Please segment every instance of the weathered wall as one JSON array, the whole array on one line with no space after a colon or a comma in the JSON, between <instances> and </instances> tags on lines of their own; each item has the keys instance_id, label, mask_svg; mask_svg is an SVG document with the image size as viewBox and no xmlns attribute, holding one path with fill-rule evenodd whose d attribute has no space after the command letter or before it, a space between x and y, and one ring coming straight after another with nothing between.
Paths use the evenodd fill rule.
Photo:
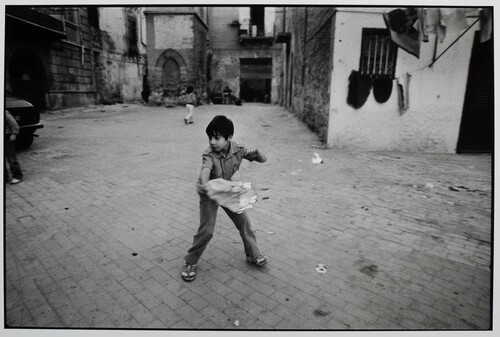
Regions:
<instances>
[{"instance_id":1,"label":"weathered wall","mask_svg":"<svg viewBox=\"0 0 500 337\"><path fill-rule=\"evenodd\" d=\"M242 45L239 41L239 27L230 23L239 20L239 7L213 7L209 9L210 41L210 45L212 53L212 60L210 66L211 80L208 85L213 89L222 91L226 85L232 90L233 95L238 97L240 92L240 58L271 58L273 65L273 74L271 84L271 103L276 104L280 98L279 79L281 58L280 51L281 46L274 44L252 42Z\"/></svg>"},{"instance_id":2,"label":"weathered wall","mask_svg":"<svg viewBox=\"0 0 500 337\"><path fill-rule=\"evenodd\" d=\"M194 25L194 41L192 58L193 72L192 70L193 77L191 83L196 89L198 93L203 93L206 91L207 75L207 67L208 33L207 28L198 20L194 20L193 27Z\"/></svg>"},{"instance_id":3,"label":"weathered wall","mask_svg":"<svg viewBox=\"0 0 500 337\"><path fill-rule=\"evenodd\" d=\"M240 46L238 40L238 31L239 27L229 25L234 21L238 21L239 17L239 9L236 7L213 7L209 9L209 20L210 28L209 33L210 45L212 53L212 60L210 66L210 77L209 86L211 90L218 91L222 91L227 86L232 89L235 96L239 97L240 85L240 65L239 60L243 51ZM247 57L255 57L250 55Z\"/></svg>"},{"instance_id":4,"label":"weathered wall","mask_svg":"<svg viewBox=\"0 0 500 337\"><path fill-rule=\"evenodd\" d=\"M282 71L292 77L291 100L291 105L287 104L290 110L316 132L323 141L327 140L330 97L330 90L332 42L332 26L334 9L322 7L288 7L285 14L286 30L292 33L290 49L290 59L289 72L286 68ZM290 96L290 82L287 76L285 78L284 89ZM286 58L285 51L282 58Z\"/></svg>"},{"instance_id":5,"label":"weathered wall","mask_svg":"<svg viewBox=\"0 0 500 337\"><path fill-rule=\"evenodd\" d=\"M429 43L421 43L421 51L419 59L399 48L396 69L396 77L402 81L406 73L411 74L409 89L405 94L409 97L409 108L401 114L398 107L398 98L395 81L390 99L382 104L376 102L371 93L362 108L354 109L346 103L348 91L348 79L352 70L358 70L361 45L361 31L363 27L385 28L382 11L391 11L390 7L369 11L358 8L341 8L337 14L335 29L335 42L333 60L333 69L328 140L328 146L370 150L390 150L440 152L455 152L458 137L472 45L475 28L471 29L430 68L434 51L435 35L431 34ZM437 43L437 56L454 41L462 31L448 27L445 41Z\"/></svg>"},{"instance_id":6,"label":"weathered wall","mask_svg":"<svg viewBox=\"0 0 500 337\"><path fill-rule=\"evenodd\" d=\"M90 40L86 7L81 7L78 12L81 34L79 43L63 40L49 42L42 37L37 38L27 35L18 36L15 32L6 27L7 34L6 39L6 74L9 74L12 58L21 58L27 53L35 56L39 61L43 70L43 78L37 78L45 83L46 109L56 109L94 103L95 92L92 79L93 74L89 50ZM32 63L23 65L28 71L33 67ZM49 9L42 8L38 9L44 13L50 13ZM10 91L10 84L7 80L6 86Z\"/></svg>"},{"instance_id":7,"label":"weathered wall","mask_svg":"<svg viewBox=\"0 0 500 337\"><path fill-rule=\"evenodd\" d=\"M191 11L171 8L164 8L156 10L148 9L146 13L148 44L147 42L148 64L148 78L152 93L151 94L153 101L157 103L166 98L175 103L181 93L188 86L193 86L198 93L202 93L206 90L207 48L207 28L202 18L195 13L205 13L203 10L196 8ZM164 72L164 64L173 60L179 66L179 75L172 80L168 78L169 74Z\"/></svg>"},{"instance_id":8,"label":"weathered wall","mask_svg":"<svg viewBox=\"0 0 500 337\"><path fill-rule=\"evenodd\" d=\"M102 7L99 11L99 16L101 48L100 54L96 61L96 68L100 73L101 82L97 84L100 103L106 103L125 102L141 100L141 92L143 89L143 77L145 73L145 58L140 54L144 55L145 49L141 42L141 12L140 8L108 7ZM127 15L133 15L137 20L137 27L139 55L128 55L128 46L126 38L127 32Z\"/></svg>"},{"instance_id":9,"label":"weathered wall","mask_svg":"<svg viewBox=\"0 0 500 337\"><path fill-rule=\"evenodd\" d=\"M89 49L84 48L83 56L81 47L63 42L64 46L62 49L55 49L51 54L51 61L49 67L48 79L49 87L49 98L50 108L54 109L91 104L95 102L95 93L92 76L92 70Z\"/></svg>"}]
</instances>

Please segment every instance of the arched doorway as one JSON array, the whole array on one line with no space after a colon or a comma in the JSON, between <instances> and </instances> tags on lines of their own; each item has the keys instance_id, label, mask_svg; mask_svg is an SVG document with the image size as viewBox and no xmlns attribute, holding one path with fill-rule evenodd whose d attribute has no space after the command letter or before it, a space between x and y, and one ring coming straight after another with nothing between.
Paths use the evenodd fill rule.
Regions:
<instances>
[{"instance_id":1,"label":"arched doorway","mask_svg":"<svg viewBox=\"0 0 500 337\"><path fill-rule=\"evenodd\" d=\"M155 71L150 75L151 81L150 83L153 95L159 95L163 97L177 97L186 83L187 74L186 63L180 53L172 49L167 49L160 55L155 63Z\"/></svg>"},{"instance_id":2,"label":"arched doorway","mask_svg":"<svg viewBox=\"0 0 500 337\"><path fill-rule=\"evenodd\" d=\"M27 100L40 109L44 109L46 105L46 100L45 96L46 90L46 75L44 67L42 63L36 54L28 50L19 50L14 53L10 61L9 72L9 80L14 95Z\"/></svg>"}]
</instances>

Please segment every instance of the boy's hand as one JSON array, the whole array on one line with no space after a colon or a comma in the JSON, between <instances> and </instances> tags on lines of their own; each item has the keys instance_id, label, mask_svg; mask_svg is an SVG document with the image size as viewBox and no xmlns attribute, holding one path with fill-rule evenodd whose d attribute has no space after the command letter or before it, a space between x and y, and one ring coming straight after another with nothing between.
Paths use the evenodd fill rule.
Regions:
<instances>
[{"instance_id":1,"label":"boy's hand","mask_svg":"<svg viewBox=\"0 0 500 337\"><path fill-rule=\"evenodd\" d=\"M196 185L197 192L200 194L207 194L207 191L206 186L198 183Z\"/></svg>"},{"instance_id":2,"label":"boy's hand","mask_svg":"<svg viewBox=\"0 0 500 337\"><path fill-rule=\"evenodd\" d=\"M246 155L250 156L254 156L254 155L258 154L258 149L254 148L248 148L246 152Z\"/></svg>"},{"instance_id":3,"label":"boy's hand","mask_svg":"<svg viewBox=\"0 0 500 337\"><path fill-rule=\"evenodd\" d=\"M267 159L265 155L261 153L258 149L254 148L248 148L246 151L246 157L249 157L250 160L254 160L261 163L265 162Z\"/></svg>"},{"instance_id":4,"label":"boy's hand","mask_svg":"<svg viewBox=\"0 0 500 337\"><path fill-rule=\"evenodd\" d=\"M16 134L11 134L9 138L10 143L11 142L15 142L17 137Z\"/></svg>"}]
</instances>

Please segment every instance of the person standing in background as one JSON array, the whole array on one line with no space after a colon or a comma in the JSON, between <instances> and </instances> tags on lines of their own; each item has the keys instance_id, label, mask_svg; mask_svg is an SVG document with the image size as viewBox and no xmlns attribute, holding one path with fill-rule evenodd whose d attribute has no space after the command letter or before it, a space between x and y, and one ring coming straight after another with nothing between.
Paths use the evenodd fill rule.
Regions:
<instances>
[{"instance_id":1,"label":"person standing in background","mask_svg":"<svg viewBox=\"0 0 500 337\"><path fill-rule=\"evenodd\" d=\"M198 104L195 103L197 103L196 99L197 99L192 86L188 86L186 92L186 105L188 113L187 114L184 119L186 125L194 123L193 118L194 111L194 107Z\"/></svg>"},{"instance_id":2,"label":"person standing in background","mask_svg":"<svg viewBox=\"0 0 500 337\"><path fill-rule=\"evenodd\" d=\"M20 164L17 159L15 147L15 143L17 136L19 132L19 125L11 114L8 110L4 110L5 112L5 128L4 147L6 159L6 164L10 165L8 170L6 166L4 169L4 175L5 181L9 181L9 169L11 177L10 182L12 184L16 184L22 181L23 175Z\"/></svg>"}]
</instances>

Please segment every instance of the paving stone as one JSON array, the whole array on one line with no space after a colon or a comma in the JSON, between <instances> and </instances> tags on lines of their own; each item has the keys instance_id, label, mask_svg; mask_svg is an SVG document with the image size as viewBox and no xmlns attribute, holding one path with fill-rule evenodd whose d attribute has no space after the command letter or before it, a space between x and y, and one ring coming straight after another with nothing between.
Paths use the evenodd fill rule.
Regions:
<instances>
[{"instance_id":1,"label":"paving stone","mask_svg":"<svg viewBox=\"0 0 500 337\"><path fill-rule=\"evenodd\" d=\"M187 128L178 117L184 109L129 104L133 108L112 112L121 106L99 106L99 114L69 109L63 114L53 111L41 115L47 125L31 148L18 154L27 178L20 185L5 185L5 324L18 327L161 329L339 330L392 329L480 330L492 327L491 311L492 155L372 152L312 148L319 140L300 121L277 106L247 103L240 107L215 105L197 107L196 123ZM228 217L219 210L215 234L199 262L197 280L187 283L179 277L183 260L199 224L199 201L194 189L201 162L201 154L208 145L204 128L215 114L229 114L235 123L235 141L264 150L269 160L265 164L243 162L238 175L267 190L258 191L262 197L248 212L261 249L271 259L263 269L246 264L241 240ZM325 163L315 166L311 161L314 152L319 152ZM317 263L328 265L324 275L315 270ZM272 127L258 127L264 122Z\"/></svg>"}]
</instances>

